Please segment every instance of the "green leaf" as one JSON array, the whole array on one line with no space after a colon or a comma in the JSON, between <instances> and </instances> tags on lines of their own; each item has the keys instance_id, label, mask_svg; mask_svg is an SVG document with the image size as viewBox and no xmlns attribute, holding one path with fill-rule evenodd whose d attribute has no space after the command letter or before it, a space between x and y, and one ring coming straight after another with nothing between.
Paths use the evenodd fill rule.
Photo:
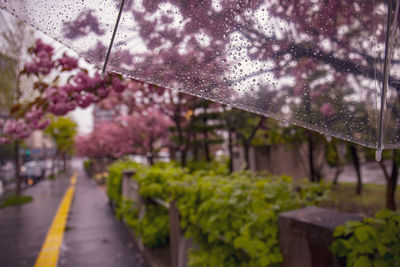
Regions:
<instances>
[{"instance_id":1,"label":"green leaf","mask_svg":"<svg viewBox=\"0 0 400 267\"><path fill-rule=\"evenodd\" d=\"M335 230L333 234L333 237L338 237L343 235L346 229L347 228L343 225L339 226L335 229Z\"/></svg>"},{"instance_id":2,"label":"green leaf","mask_svg":"<svg viewBox=\"0 0 400 267\"><path fill-rule=\"evenodd\" d=\"M385 209L378 211L375 215L376 218L385 219L391 217L393 214L393 212L389 210Z\"/></svg>"},{"instance_id":3,"label":"green leaf","mask_svg":"<svg viewBox=\"0 0 400 267\"><path fill-rule=\"evenodd\" d=\"M373 267L389 267L389 264L386 262L382 260L374 260L373 263Z\"/></svg>"},{"instance_id":4,"label":"green leaf","mask_svg":"<svg viewBox=\"0 0 400 267\"><path fill-rule=\"evenodd\" d=\"M366 256L362 256L358 258L354 264L353 267L371 267L371 263L370 259Z\"/></svg>"},{"instance_id":5,"label":"green leaf","mask_svg":"<svg viewBox=\"0 0 400 267\"><path fill-rule=\"evenodd\" d=\"M348 221L346 224L346 226L353 227L358 227L362 225L362 223L358 221Z\"/></svg>"},{"instance_id":6,"label":"green leaf","mask_svg":"<svg viewBox=\"0 0 400 267\"><path fill-rule=\"evenodd\" d=\"M360 242L363 242L367 240L368 238L368 232L365 227L360 227L355 230L355 235Z\"/></svg>"},{"instance_id":7,"label":"green leaf","mask_svg":"<svg viewBox=\"0 0 400 267\"><path fill-rule=\"evenodd\" d=\"M380 243L377 247L378 251L381 256L384 256L385 255L387 251L387 247L381 244Z\"/></svg>"}]
</instances>

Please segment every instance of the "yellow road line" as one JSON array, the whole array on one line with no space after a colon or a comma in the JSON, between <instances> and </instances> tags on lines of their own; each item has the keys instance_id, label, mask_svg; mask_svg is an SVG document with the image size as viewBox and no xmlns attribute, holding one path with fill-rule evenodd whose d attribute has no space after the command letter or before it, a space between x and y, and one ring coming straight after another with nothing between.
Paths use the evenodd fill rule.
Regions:
<instances>
[{"instance_id":1,"label":"yellow road line","mask_svg":"<svg viewBox=\"0 0 400 267\"><path fill-rule=\"evenodd\" d=\"M57 266L60 248L61 246L65 228L72 200L75 190L75 186L77 178L76 172L71 178L70 185L65 194L59 206L56 214L51 225L41 249L41 250L34 266L37 267L52 267Z\"/></svg>"}]
</instances>

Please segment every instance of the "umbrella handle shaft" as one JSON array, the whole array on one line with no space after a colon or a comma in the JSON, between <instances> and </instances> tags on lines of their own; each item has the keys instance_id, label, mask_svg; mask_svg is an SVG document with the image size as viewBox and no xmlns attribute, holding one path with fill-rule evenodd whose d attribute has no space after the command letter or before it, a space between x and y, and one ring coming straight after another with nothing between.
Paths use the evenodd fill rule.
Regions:
<instances>
[{"instance_id":1,"label":"umbrella handle shaft","mask_svg":"<svg viewBox=\"0 0 400 267\"><path fill-rule=\"evenodd\" d=\"M396 29L395 24L397 20L399 9L399 0L396 0L396 6L393 11L393 7L393 1L389 1L388 6L388 16L386 32L385 47L385 53L383 70L382 89L380 103L379 125L378 128L378 141L376 155L376 160L380 162L383 147L384 129L384 114L386 103L386 98L388 86L390 70L390 60L393 41L393 37L391 40L391 36L393 36ZM392 25L392 17L393 19L393 28ZM393 17L392 14L394 10Z\"/></svg>"},{"instance_id":2,"label":"umbrella handle shaft","mask_svg":"<svg viewBox=\"0 0 400 267\"><path fill-rule=\"evenodd\" d=\"M122 0L116 22L114 26L113 32L112 35L110 42L105 59L102 70L102 73L104 76L106 69L109 59L110 55L114 41L117 31L120 21L125 2L125 0Z\"/></svg>"}]
</instances>

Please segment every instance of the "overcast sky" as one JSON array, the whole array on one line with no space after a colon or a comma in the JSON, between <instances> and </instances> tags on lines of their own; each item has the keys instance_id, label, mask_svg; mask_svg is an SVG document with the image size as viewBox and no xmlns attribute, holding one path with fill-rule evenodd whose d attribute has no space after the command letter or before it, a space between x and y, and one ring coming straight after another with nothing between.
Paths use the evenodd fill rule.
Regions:
<instances>
[{"instance_id":1,"label":"overcast sky","mask_svg":"<svg viewBox=\"0 0 400 267\"><path fill-rule=\"evenodd\" d=\"M79 127L79 133L82 134L90 133L93 127L93 119L92 114L93 108L91 105L89 108L83 109L79 108L71 112L72 118L78 123Z\"/></svg>"}]
</instances>

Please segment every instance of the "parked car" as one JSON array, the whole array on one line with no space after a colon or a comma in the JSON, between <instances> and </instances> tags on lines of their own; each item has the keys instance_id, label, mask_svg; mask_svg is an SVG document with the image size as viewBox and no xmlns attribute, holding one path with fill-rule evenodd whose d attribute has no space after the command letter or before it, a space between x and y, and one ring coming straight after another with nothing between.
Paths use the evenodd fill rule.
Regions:
<instances>
[{"instance_id":1,"label":"parked car","mask_svg":"<svg viewBox=\"0 0 400 267\"><path fill-rule=\"evenodd\" d=\"M38 162L34 161L30 161L22 165L20 172L21 176L21 179L26 183L30 185L37 183L39 180L43 179L45 174L45 170Z\"/></svg>"},{"instance_id":2,"label":"parked car","mask_svg":"<svg viewBox=\"0 0 400 267\"><path fill-rule=\"evenodd\" d=\"M2 196L4 191L4 187L3 182L0 178L0 196Z\"/></svg>"},{"instance_id":3,"label":"parked car","mask_svg":"<svg viewBox=\"0 0 400 267\"><path fill-rule=\"evenodd\" d=\"M0 166L0 180L2 180L4 190L9 187L13 187L15 183L15 165L11 162L6 162L6 163Z\"/></svg>"}]
</instances>

